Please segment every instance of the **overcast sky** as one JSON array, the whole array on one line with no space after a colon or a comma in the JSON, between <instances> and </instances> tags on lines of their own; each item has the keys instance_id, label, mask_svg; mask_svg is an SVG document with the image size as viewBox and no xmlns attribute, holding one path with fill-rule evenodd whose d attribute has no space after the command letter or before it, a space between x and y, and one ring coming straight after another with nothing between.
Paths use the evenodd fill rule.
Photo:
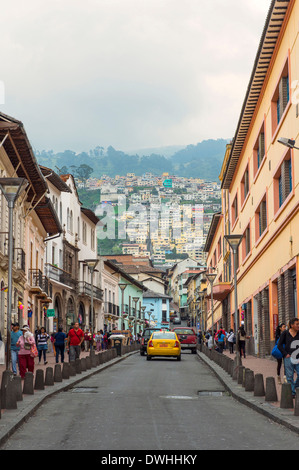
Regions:
<instances>
[{"instance_id":1,"label":"overcast sky","mask_svg":"<svg viewBox=\"0 0 299 470\"><path fill-rule=\"evenodd\" d=\"M271 0L53 0L46 2L39 0L14 0L1 7L0 24L1 63L0 79L5 85L5 104L0 107L1 111L23 121L33 148L42 149L86 151L98 145L125 150L172 145L195 144L208 138L231 138L234 134Z\"/></svg>"}]
</instances>

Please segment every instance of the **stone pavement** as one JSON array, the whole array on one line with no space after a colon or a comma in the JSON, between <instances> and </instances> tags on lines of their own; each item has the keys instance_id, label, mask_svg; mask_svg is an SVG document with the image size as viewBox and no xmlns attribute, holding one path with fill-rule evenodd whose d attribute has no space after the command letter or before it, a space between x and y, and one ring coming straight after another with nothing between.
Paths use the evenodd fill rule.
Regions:
<instances>
[{"instance_id":1,"label":"stone pavement","mask_svg":"<svg viewBox=\"0 0 299 470\"><path fill-rule=\"evenodd\" d=\"M277 364L275 360L257 358L253 356L249 356L244 360L242 357L242 365L254 372L254 375L258 374L262 374L264 379L265 384L266 378L271 377L275 378L276 389L277 393L278 401L274 402L266 402L264 397L256 397L253 392L246 392L244 386L238 384L227 371L212 359L206 347L198 346L198 356L215 374L222 384L225 390L235 399L272 420L299 434L299 416L294 416L294 407L286 409L281 408L281 390L282 386L277 383ZM224 355L234 360L235 355L230 355L228 351L225 351ZM282 379L284 370L282 365Z\"/></svg>"}]
</instances>

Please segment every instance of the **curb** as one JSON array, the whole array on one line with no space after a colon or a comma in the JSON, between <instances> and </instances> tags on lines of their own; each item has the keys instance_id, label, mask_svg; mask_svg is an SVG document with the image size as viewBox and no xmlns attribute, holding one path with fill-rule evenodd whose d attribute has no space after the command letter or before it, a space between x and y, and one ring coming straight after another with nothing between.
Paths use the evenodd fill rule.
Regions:
<instances>
[{"instance_id":1,"label":"curb","mask_svg":"<svg viewBox=\"0 0 299 470\"><path fill-rule=\"evenodd\" d=\"M293 410L283 410L274 406L270 403L265 402L262 398L255 397L249 392L245 392L243 387L235 381L219 366L213 361L208 358L204 354L197 350L197 357L208 366L213 372L229 394L240 403L247 406L271 420L285 427L291 431L299 434L299 418L294 416Z\"/></svg>"},{"instance_id":2,"label":"curb","mask_svg":"<svg viewBox=\"0 0 299 470\"><path fill-rule=\"evenodd\" d=\"M23 400L18 403L18 410L5 410L0 421L0 448L19 427L30 418L39 407L48 399L61 392L72 388L77 384L93 376L114 365L139 352L139 350L136 350L119 357L118 356L103 364L96 367L92 370L88 370L68 379L64 380L64 383L57 383L50 388L48 385L44 391L35 391L35 394L30 396L23 396Z\"/></svg>"}]
</instances>

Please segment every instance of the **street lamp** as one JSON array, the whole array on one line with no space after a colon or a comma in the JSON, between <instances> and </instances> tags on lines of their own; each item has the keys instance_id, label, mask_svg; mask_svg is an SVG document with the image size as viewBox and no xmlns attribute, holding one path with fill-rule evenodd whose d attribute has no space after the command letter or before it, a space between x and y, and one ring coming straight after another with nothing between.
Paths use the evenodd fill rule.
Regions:
<instances>
[{"instance_id":1,"label":"street lamp","mask_svg":"<svg viewBox=\"0 0 299 470\"><path fill-rule=\"evenodd\" d=\"M17 200L28 185L28 181L24 178L0 178L0 189L7 201L8 205L9 212L8 243L8 289L7 324L7 349L6 366L6 370L10 370L9 369L11 354L11 336L10 332L11 324L12 300L12 277L13 255L13 211Z\"/></svg>"},{"instance_id":2,"label":"street lamp","mask_svg":"<svg viewBox=\"0 0 299 470\"><path fill-rule=\"evenodd\" d=\"M118 285L122 292L122 296L121 311L121 331L123 328L123 315L124 311L123 313L124 307L124 292L127 286L127 284L125 283L119 283Z\"/></svg>"},{"instance_id":3,"label":"street lamp","mask_svg":"<svg viewBox=\"0 0 299 470\"><path fill-rule=\"evenodd\" d=\"M142 306L141 308L142 314L142 318L143 324L144 326L145 318L145 314L146 306Z\"/></svg>"},{"instance_id":4,"label":"street lamp","mask_svg":"<svg viewBox=\"0 0 299 470\"><path fill-rule=\"evenodd\" d=\"M203 332L204 330L204 326L203 309L203 300L205 295L203 291L200 291L198 294L199 298L201 302L201 326Z\"/></svg>"},{"instance_id":5,"label":"street lamp","mask_svg":"<svg viewBox=\"0 0 299 470\"><path fill-rule=\"evenodd\" d=\"M225 235L224 237L228 243L233 252L234 258L234 288L235 310L235 317L234 321L235 325L235 332L237 344L237 348L236 348L238 351L238 327L239 323L238 314L238 306L237 285L237 257L238 249L240 245L243 238L243 235ZM238 358L238 353L237 356Z\"/></svg>"},{"instance_id":6,"label":"street lamp","mask_svg":"<svg viewBox=\"0 0 299 470\"><path fill-rule=\"evenodd\" d=\"M93 348L93 337L94 323L93 304L93 298L94 294L93 289L93 282L95 269L99 261L98 259L88 259L83 262L88 266L91 276L91 331L92 339L91 343L90 352L92 352Z\"/></svg>"},{"instance_id":7,"label":"street lamp","mask_svg":"<svg viewBox=\"0 0 299 470\"><path fill-rule=\"evenodd\" d=\"M292 139L285 138L281 137L283 138L278 139L278 142L283 145L291 149L295 149L299 150L299 148L295 146L296 142L296 141Z\"/></svg>"},{"instance_id":8,"label":"street lamp","mask_svg":"<svg viewBox=\"0 0 299 470\"><path fill-rule=\"evenodd\" d=\"M139 301L139 297L133 297L133 301L135 302L135 317L134 330L135 338L136 340L137 330L137 302Z\"/></svg>"},{"instance_id":9,"label":"street lamp","mask_svg":"<svg viewBox=\"0 0 299 470\"><path fill-rule=\"evenodd\" d=\"M217 276L217 272L213 271L215 272L207 273L206 272L206 276L211 286L211 298L212 316L212 337L213 347L214 345L214 314L213 295L213 284ZM215 268L211 268L214 269L215 271Z\"/></svg>"}]
</instances>

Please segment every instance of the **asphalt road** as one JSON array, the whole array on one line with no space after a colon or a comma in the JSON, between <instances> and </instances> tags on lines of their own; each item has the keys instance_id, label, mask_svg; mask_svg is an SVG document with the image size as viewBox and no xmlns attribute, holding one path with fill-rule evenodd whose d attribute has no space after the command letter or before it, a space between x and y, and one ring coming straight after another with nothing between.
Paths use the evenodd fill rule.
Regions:
<instances>
[{"instance_id":1,"label":"asphalt road","mask_svg":"<svg viewBox=\"0 0 299 470\"><path fill-rule=\"evenodd\" d=\"M295 449L298 445L298 436L240 404L225 393L221 394L223 390L221 384L205 365L194 355L184 352L181 362L171 359L154 359L150 361L136 354L92 377L73 389L62 393L46 401L28 421L9 439L1 450L144 450L167 451L229 449L266 450Z\"/></svg>"}]
</instances>

